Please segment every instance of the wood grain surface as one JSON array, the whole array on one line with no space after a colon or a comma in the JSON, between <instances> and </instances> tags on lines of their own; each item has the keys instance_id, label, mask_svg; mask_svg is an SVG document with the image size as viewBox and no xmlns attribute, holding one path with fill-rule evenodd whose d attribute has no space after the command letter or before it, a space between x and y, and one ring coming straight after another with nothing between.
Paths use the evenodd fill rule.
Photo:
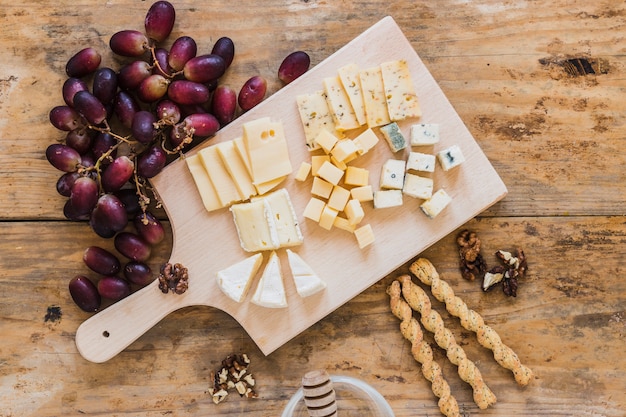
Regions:
<instances>
[{"instance_id":1,"label":"wood grain surface","mask_svg":"<svg viewBox=\"0 0 626 417\"><path fill-rule=\"evenodd\" d=\"M270 0L248 4L229 2L176 2L177 20L173 36L191 34L206 51L220 35L233 37L238 53L226 80L238 88L250 75L261 74L269 80L269 95L283 87L275 76L280 60L295 48L309 51L314 66L386 15L393 16L510 191L506 198L463 226L478 231L486 259L492 265L495 250L524 247L530 267L516 298L505 297L499 289L483 294L478 282L466 282L459 274L455 230L420 255L429 259L467 304L481 314L537 376L526 388L518 387L508 371L498 366L489 352L433 299L433 304L499 399L496 405L484 411L474 405L470 387L461 380L441 349L433 349L464 416L624 416L626 408L626 291L624 249L626 241L624 156L626 113L624 34L626 27L626 5L620 1L442 1L342 2ZM67 222L62 215L64 200L53 189L59 173L49 166L43 153L47 145L63 137L48 122L48 110L59 103L65 63L71 54L89 44L105 51L110 35L120 29L141 28L148 3L123 0L103 3L56 1L13 3L0 0L0 236L0 417L105 415L128 416L279 415L307 371L315 369L361 378L385 396L397 416L440 416L435 398L399 330L399 322L390 312L385 288L399 274L408 272L407 263L266 357L232 316L211 307L189 307L170 314L116 357L100 365L84 360L73 343L77 327L90 316L74 306L66 288L71 276L88 273L81 260L83 249L95 243L112 249L112 241L97 238L85 224ZM233 394L216 407L209 398L210 374L229 353L249 354L260 398L246 399ZM155 248L150 264L155 269L171 255L173 238L169 229L167 239ZM61 317L45 320L50 307L60 307ZM105 65L118 65L117 58L105 53ZM418 248L419 235L403 243Z\"/></svg>"}]
</instances>

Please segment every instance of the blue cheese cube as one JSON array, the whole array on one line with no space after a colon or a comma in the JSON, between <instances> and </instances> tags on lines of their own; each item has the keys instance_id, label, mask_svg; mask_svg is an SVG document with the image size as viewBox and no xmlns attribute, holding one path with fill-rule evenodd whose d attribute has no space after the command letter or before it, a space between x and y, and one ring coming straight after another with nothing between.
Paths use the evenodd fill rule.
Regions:
<instances>
[{"instance_id":1,"label":"blue cheese cube","mask_svg":"<svg viewBox=\"0 0 626 417\"><path fill-rule=\"evenodd\" d=\"M401 131L397 123L393 122L381 127L380 130L384 137L388 143L390 148L394 153L406 148L407 144L406 140Z\"/></svg>"},{"instance_id":2,"label":"blue cheese cube","mask_svg":"<svg viewBox=\"0 0 626 417\"><path fill-rule=\"evenodd\" d=\"M379 190L374 193L374 201L373 199L374 208L386 208L400 206L403 204L403 198L401 190Z\"/></svg>"},{"instance_id":3,"label":"blue cheese cube","mask_svg":"<svg viewBox=\"0 0 626 417\"><path fill-rule=\"evenodd\" d=\"M437 156L442 167L444 171L448 171L453 168L463 163L465 159L459 146L458 145L454 145L450 147L439 152Z\"/></svg>"},{"instance_id":4,"label":"blue cheese cube","mask_svg":"<svg viewBox=\"0 0 626 417\"><path fill-rule=\"evenodd\" d=\"M380 188L387 189L391 189L402 190L404 183L404 177L406 164L405 160L389 159L383 164L381 171L380 182Z\"/></svg>"},{"instance_id":5,"label":"blue cheese cube","mask_svg":"<svg viewBox=\"0 0 626 417\"><path fill-rule=\"evenodd\" d=\"M412 125L410 129L410 142L411 146L424 146L431 145L435 144L439 142L439 124L426 124L422 123Z\"/></svg>"},{"instance_id":6,"label":"blue cheese cube","mask_svg":"<svg viewBox=\"0 0 626 417\"><path fill-rule=\"evenodd\" d=\"M407 170L411 170L425 172L434 172L436 163L436 158L434 155L417 152L410 152L407 162L406 166Z\"/></svg>"},{"instance_id":7,"label":"blue cheese cube","mask_svg":"<svg viewBox=\"0 0 626 417\"><path fill-rule=\"evenodd\" d=\"M406 173L404 185L402 190L404 194L412 197L426 200L427 199L431 198L433 191L434 184L433 179L419 176L411 173Z\"/></svg>"},{"instance_id":8,"label":"blue cheese cube","mask_svg":"<svg viewBox=\"0 0 626 417\"><path fill-rule=\"evenodd\" d=\"M438 191L433 194L431 198L427 200L420 205L421 210L430 218L432 219L439 215L442 210L450 203L452 199L443 189L439 189Z\"/></svg>"}]
</instances>

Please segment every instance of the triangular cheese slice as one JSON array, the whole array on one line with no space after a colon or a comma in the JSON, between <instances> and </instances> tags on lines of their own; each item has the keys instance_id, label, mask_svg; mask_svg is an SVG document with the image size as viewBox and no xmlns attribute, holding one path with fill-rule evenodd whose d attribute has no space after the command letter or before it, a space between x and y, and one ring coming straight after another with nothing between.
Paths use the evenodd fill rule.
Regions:
<instances>
[{"instance_id":1,"label":"triangular cheese slice","mask_svg":"<svg viewBox=\"0 0 626 417\"><path fill-rule=\"evenodd\" d=\"M220 289L230 298L237 302L242 302L247 293L253 278L256 274L262 262L263 258L262 253L258 253L217 272L217 282Z\"/></svg>"},{"instance_id":2,"label":"triangular cheese slice","mask_svg":"<svg viewBox=\"0 0 626 417\"><path fill-rule=\"evenodd\" d=\"M288 307L279 260L276 252L272 251L252 299L252 303L256 304L263 307L272 308L283 308Z\"/></svg>"},{"instance_id":3,"label":"triangular cheese slice","mask_svg":"<svg viewBox=\"0 0 626 417\"><path fill-rule=\"evenodd\" d=\"M302 297L306 297L314 294L326 288L326 284L299 255L288 249L287 248L288 259L298 294Z\"/></svg>"}]
</instances>

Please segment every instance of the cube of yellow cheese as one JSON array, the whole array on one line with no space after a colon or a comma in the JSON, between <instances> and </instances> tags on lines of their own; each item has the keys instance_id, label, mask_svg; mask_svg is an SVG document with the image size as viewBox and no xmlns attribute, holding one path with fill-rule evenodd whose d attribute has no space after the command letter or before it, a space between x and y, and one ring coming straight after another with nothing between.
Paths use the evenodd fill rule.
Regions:
<instances>
[{"instance_id":1,"label":"cube of yellow cheese","mask_svg":"<svg viewBox=\"0 0 626 417\"><path fill-rule=\"evenodd\" d=\"M316 140L317 145L326 153L329 154L339 139L334 135L327 130L322 128L322 131L317 135Z\"/></svg>"},{"instance_id":2,"label":"cube of yellow cheese","mask_svg":"<svg viewBox=\"0 0 626 417\"><path fill-rule=\"evenodd\" d=\"M333 227L334 221L338 214L338 211L326 205L323 209L320 217L319 224L322 228L329 230Z\"/></svg>"},{"instance_id":3,"label":"cube of yellow cheese","mask_svg":"<svg viewBox=\"0 0 626 417\"><path fill-rule=\"evenodd\" d=\"M317 176L319 168L325 163L323 162L329 162L331 161L330 156L326 155L315 155L311 157L311 173L313 176Z\"/></svg>"},{"instance_id":4,"label":"cube of yellow cheese","mask_svg":"<svg viewBox=\"0 0 626 417\"><path fill-rule=\"evenodd\" d=\"M370 224L367 224L358 228L354 232L356 238L360 249L362 249L370 245L375 241L375 237L372 228Z\"/></svg>"},{"instance_id":5,"label":"cube of yellow cheese","mask_svg":"<svg viewBox=\"0 0 626 417\"><path fill-rule=\"evenodd\" d=\"M301 182L305 181L308 177L312 167L310 163L303 161L300 166L296 174L295 179L297 181L301 181Z\"/></svg>"},{"instance_id":6,"label":"cube of yellow cheese","mask_svg":"<svg viewBox=\"0 0 626 417\"><path fill-rule=\"evenodd\" d=\"M364 218L365 214L360 201L355 199L350 199L352 200L348 201L344 209L345 212L350 224L355 225L361 222Z\"/></svg>"},{"instance_id":7,"label":"cube of yellow cheese","mask_svg":"<svg viewBox=\"0 0 626 417\"><path fill-rule=\"evenodd\" d=\"M312 197L307 204L304 210L303 217L307 218L316 222L319 222L324 208L326 204L324 201L314 197Z\"/></svg>"},{"instance_id":8,"label":"cube of yellow cheese","mask_svg":"<svg viewBox=\"0 0 626 417\"><path fill-rule=\"evenodd\" d=\"M372 201L374 198L373 189L371 185L364 186L356 187L350 190L352 198L357 200L361 202Z\"/></svg>"},{"instance_id":9,"label":"cube of yellow cheese","mask_svg":"<svg viewBox=\"0 0 626 417\"><path fill-rule=\"evenodd\" d=\"M338 185L333 187L333 189L328 201L327 205L332 208L338 211L343 211L350 197L350 191Z\"/></svg>"},{"instance_id":10,"label":"cube of yellow cheese","mask_svg":"<svg viewBox=\"0 0 626 417\"><path fill-rule=\"evenodd\" d=\"M348 185L359 186L364 186L369 184L369 170L362 168L354 166L348 166L345 172L344 184Z\"/></svg>"},{"instance_id":11,"label":"cube of yellow cheese","mask_svg":"<svg viewBox=\"0 0 626 417\"><path fill-rule=\"evenodd\" d=\"M313 177L313 184L311 190L311 194L324 198L329 198L331 194L333 189L333 185L327 181L319 177Z\"/></svg>"},{"instance_id":12,"label":"cube of yellow cheese","mask_svg":"<svg viewBox=\"0 0 626 417\"><path fill-rule=\"evenodd\" d=\"M379 141L377 136L372 129L368 128L356 137L353 141L357 147L359 155L362 155L366 153L374 147Z\"/></svg>"},{"instance_id":13,"label":"cube of yellow cheese","mask_svg":"<svg viewBox=\"0 0 626 417\"><path fill-rule=\"evenodd\" d=\"M348 219L344 217L337 216L334 221L333 226L339 229L347 231L353 234L357 226L350 223L349 219Z\"/></svg>"},{"instance_id":14,"label":"cube of yellow cheese","mask_svg":"<svg viewBox=\"0 0 626 417\"><path fill-rule=\"evenodd\" d=\"M344 171L334 165L330 162L326 161L320 167L317 172L317 176L318 176L334 185L337 185L344 175Z\"/></svg>"},{"instance_id":15,"label":"cube of yellow cheese","mask_svg":"<svg viewBox=\"0 0 626 417\"><path fill-rule=\"evenodd\" d=\"M356 145L353 140L347 139L342 140L338 141L332 150L331 153L336 159L342 162L346 163L351 160L357 155L358 149Z\"/></svg>"}]
</instances>

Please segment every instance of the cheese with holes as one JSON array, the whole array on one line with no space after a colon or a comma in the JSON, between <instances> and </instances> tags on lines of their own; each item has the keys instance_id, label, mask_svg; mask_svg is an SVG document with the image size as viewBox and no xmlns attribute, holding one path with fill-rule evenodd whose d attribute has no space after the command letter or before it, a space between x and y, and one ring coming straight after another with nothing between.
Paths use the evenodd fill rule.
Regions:
<instances>
[{"instance_id":1,"label":"cheese with holes","mask_svg":"<svg viewBox=\"0 0 626 417\"><path fill-rule=\"evenodd\" d=\"M377 144L379 140L377 136L372 129L368 128L356 137L353 141L357 147L358 154L362 155L366 153L370 150Z\"/></svg>"},{"instance_id":2,"label":"cheese with holes","mask_svg":"<svg viewBox=\"0 0 626 417\"><path fill-rule=\"evenodd\" d=\"M275 251L271 251L267 264L260 279L255 292L251 300L251 302L257 305L268 308L284 308L288 306L286 296L280 263Z\"/></svg>"},{"instance_id":3,"label":"cheese with holes","mask_svg":"<svg viewBox=\"0 0 626 417\"><path fill-rule=\"evenodd\" d=\"M406 163L404 160L394 159L389 159L384 162L381 169L380 182L380 188L402 190L404 183L404 178Z\"/></svg>"},{"instance_id":4,"label":"cheese with holes","mask_svg":"<svg viewBox=\"0 0 626 417\"><path fill-rule=\"evenodd\" d=\"M234 301L239 303L243 301L250 287L252 281L263 261L262 253L258 253L217 272L217 283L222 292Z\"/></svg>"},{"instance_id":5,"label":"cheese with holes","mask_svg":"<svg viewBox=\"0 0 626 417\"><path fill-rule=\"evenodd\" d=\"M359 76L360 69L357 64L352 63L343 66L338 69L339 76L344 89L349 99L356 118L360 126L366 124L365 107L364 109L363 96Z\"/></svg>"},{"instance_id":6,"label":"cheese with holes","mask_svg":"<svg viewBox=\"0 0 626 417\"><path fill-rule=\"evenodd\" d=\"M201 198L203 204L206 210L210 212L219 209L223 207L217 195L217 193L198 155L198 154L184 158L194 181Z\"/></svg>"},{"instance_id":7,"label":"cheese with holes","mask_svg":"<svg viewBox=\"0 0 626 417\"><path fill-rule=\"evenodd\" d=\"M434 172L435 169L436 159L434 155L417 152L410 152L408 157L406 166L407 170L412 170L424 172Z\"/></svg>"},{"instance_id":8,"label":"cheese with holes","mask_svg":"<svg viewBox=\"0 0 626 417\"><path fill-rule=\"evenodd\" d=\"M406 148L407 146L407 142L398 125L394 122L381 127L380 130L387 142L392 152L397 152Z\"/></svg>"},{"instance_id":9,"label":"cheese with holes","mask_svg":"<svg viewBox=\"0 0 626 417\"><path fill-rule=\"evenodd\" d=\"M374 192L374 196L373 203L375 208L387 208L400 206L403 204L402 191L398 190L390 189L392 190L381 190Z\"/></svg>"},{"instance_id":10,"label":"cheese with holes","mask_svg":"<svg viewBox=\"0 0 626 417\"><path fill-rule=\"evenodd\" d=\"M384 87L384 92L390 120L395 121L403 120L409 118L416 118L421 116L421 111L418 99L411 77L407 62L406 60L395 60L380 64L381 73Z\"/></svg>"},{"instance_id":11,"label":"cheese with holes","mask_svg":"<svg viewBox=\"0 0 626 417\"><path fill-rule=\"evenodd\" d=\"M239 193L234 181L223 164L215 145L203 149L198 152L201 161L214 187L220 202L222 206L228 206L236 202L241 201L245 198Z\"/></svg>"},{"instance_id":12,"label":"cheese with holes","mask_svg":"<svg viewBox=\"0 0 626 417\"><path fill-rule=\"evenodd\" d=\"M362 70L359 75L364 102L367 124L370 128L387 124L391 122L387 107L387 101L385 97L385 90L380 66Z\"/></svg>"},{"instance_id":13,"label":"cheese with holes","mask_svg":"<svg viewBox=\"0 0 626 417\"><path fill-rule=\"evenodd\" d=\"M357 119L348 96L344 89L339 76L332 76L323 79L323 83L326 99L337 130L342 131L358 128L360 125Z\"/></svg>"},{"instance_id":14,"label":"cheese with holes","mask_svg":"<svg viewBox=\"0 0 626 417\"><path fill-rule=\"evenodd\" d=\"M427 200L420 205L421 210L430 218L434 218L439 215L444 208L448 206L452 199L443 189L439 189L438 191L433 194L431 198Z\"/></svg>"},{"instance_id":15,"label":"cheese with holes","mask_svg":"<svg viewBox=\"0 0 626 417\"><path fill-rule=\"evenodd\" d=\"M252 180L245 166L244 162L238 154L234 141L226 141L215 145L222 162L233 181L243 201L244 200L252 196L256 195L257 191L252 182Z\"/></svg>"},{"instance_id":16,"label":"cheese with holes","mask_svg":"<svg viewBox=\"0 0 626 417\"><path fill-rule=\"evenodd\" d=\"M280 242L276 225L272 219L272 214L269 203L265 198L259 198L246 203L233 204L230 209L232 213L241 245L244 250L248 252L254 252L266 250L276 249L280 246Z\"/></svg>"},{"instance_id":17,"label":"cheese with holes","mask_svg":"<svg viewBox=\"0 0 626 417\"><path fill-rule=\"evenodd\" d=\"M296 101L299 115L303 126L306 144L307 147L310 151L319 149L319 145L316 143L316 139L320 132L325 129L334 134L337 134L335 127L334 121L327 103L325 94L323 90L319 90L312 93L303 94L296 97Z\"/></svg>"},{"instance_id":18,"label":"cheese with holes","mask_svg":"<svg viewBox=\"0 0 626 417\"><path fill-rule=\"evenodd\" d=\"M326 289L326 284L303 259L302 257L291 250L287 249L288 260L293 279L295 284L297 293L302 297L307 297Z\"/></svg>"},{"instance_id":19,"label":"cheese with holes","mask_svg":"<svg viewBox=\"0 0 626 417\"><path fill-rule=\"evenodd\" d=\"M278 122L271 122L269 118L261 118L243 124L243 139L250 162L253 184L260 184L277 179L290 174L293 169L290 161L289 154L282 123Z\"/></svg>"},{"instance_id":20,"label":"cheese with holes","mask_svg":"<svg viewBox=\"0 0 626 417\"><path fill-rule=\"evenodd\" d=\"M448 171L453 168L463 163L465 160L463 153L458 145L453 145L448 148L441 151L436 154L442 167L444 171Z\"/></svg>"},{"instance_id":21,"label":"cheese with holes","mask_svg":"<svg viewBox=\"0 0 626 417\"><path fill-rule=\"evenodd\" d=\"M412 125L410 129L410 142L411 146L424 146L431 145L435 144L439 142L439 124L428 124L422 123Z\"/></svg>"},{"instance_id":22,"label":"cheese with holes","mask_svg":"<svg viewBox=\"0 0 626 417\"><path fill-rule=\"evenodd\" d=\"M411 173L406 173L404 185L402 190L404 194L415 198L424 199L428 199L432 196L434 183L431 178L422 177Z\"/></svg>"}]
</instances>

